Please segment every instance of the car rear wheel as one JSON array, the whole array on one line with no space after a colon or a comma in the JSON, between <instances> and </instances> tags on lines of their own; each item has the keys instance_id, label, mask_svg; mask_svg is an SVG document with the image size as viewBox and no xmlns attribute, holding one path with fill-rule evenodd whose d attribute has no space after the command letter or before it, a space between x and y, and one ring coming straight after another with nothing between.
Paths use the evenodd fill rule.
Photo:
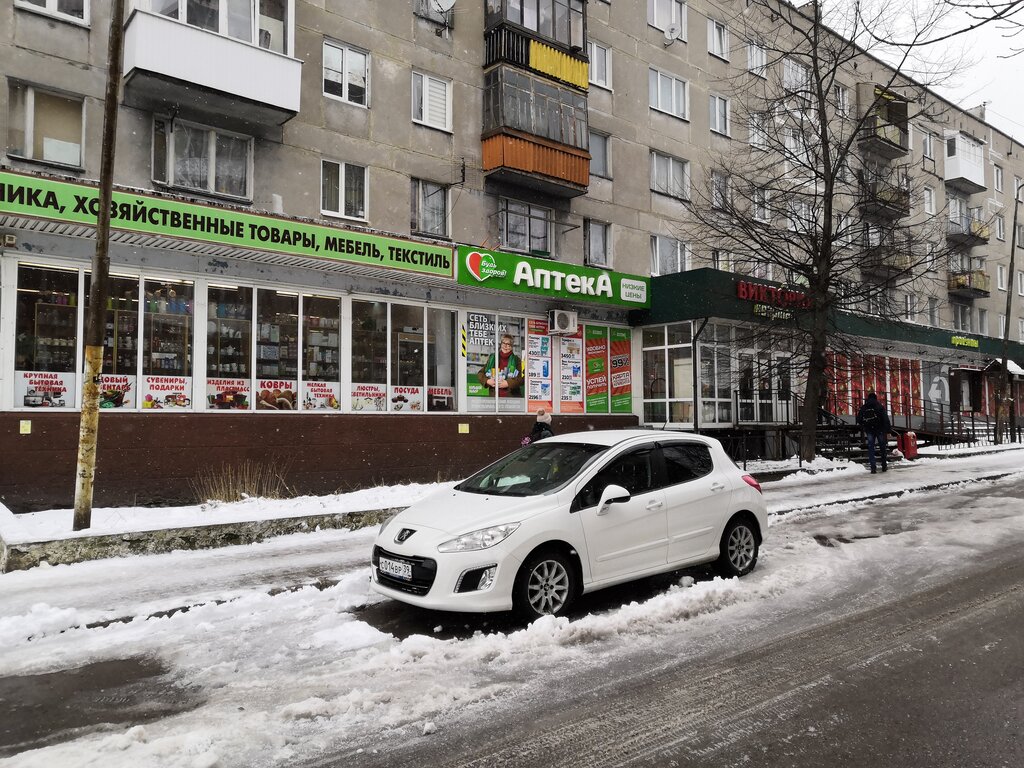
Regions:
<instances>
[{"instance_id":1,"label":"car rear wheel","mask_svg":"<svg viewBox=\"0 0 1024 768\"><path fill-rule=\"evenodd\" d=\"M739 577L750 573L755 567L759 553L759 546L757 533L752 523L743 518L733 518L726 527L722 537L720 548L720 555L716 565L719 572L726 577Z\"/></svg>"},{"instance_id":2,"label":"car rear wheel","mask_svg":"<svg viewBox=\"0 0 1024 768\"><path fill-rule=\"evenodd\" d=\"M576 579L574 570L568 558L559 552L545 551L534 555L525 562L518 575L514 589L513 602L515 610L521 615L531 620L544 615L562 615L574 600L576 589Z\"/></svg>"}]
</instances>

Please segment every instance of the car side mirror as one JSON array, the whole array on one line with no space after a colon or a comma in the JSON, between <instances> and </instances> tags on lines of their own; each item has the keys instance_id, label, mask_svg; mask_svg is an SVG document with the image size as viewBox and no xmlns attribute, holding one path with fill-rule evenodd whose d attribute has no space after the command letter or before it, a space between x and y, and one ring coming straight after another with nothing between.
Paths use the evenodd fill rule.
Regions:
<instances>
[{"instance_id":1,"label":"car side mirror","mask_svg":"<svg viewBox=\"0 0 1024 768\"><path fill-rule=\"evenodd\" d=\"M629 492L622 486L612 484L605 487L601 494L598 506L597 514L600 515L606 514L610 505L614 503L626 502L631 498Z\"/></svg>"}]
</instances>

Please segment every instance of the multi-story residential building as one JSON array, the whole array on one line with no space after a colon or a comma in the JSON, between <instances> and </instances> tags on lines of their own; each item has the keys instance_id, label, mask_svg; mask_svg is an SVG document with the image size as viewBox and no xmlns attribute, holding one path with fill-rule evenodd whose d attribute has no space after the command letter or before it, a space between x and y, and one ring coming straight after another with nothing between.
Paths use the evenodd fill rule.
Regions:
<instances>
[{"instance_id":1,"label":"multi-story residential building","mask_svg":"<svg viewBox=\"0 0 1024 768\"><path fill-rule=\"evenodd\" d=\"M184 498L197 468L252 460L282 473L295 491L322 492L365 483L455 476L517 445L537 408L553 410L560 430L640 423L686 429L770 428L788 420L803 375L797 349L746 340L742 329L791 313L801 293L790 274L697 238L695 206L724 207L736 191L715 159L758 149L754 110L728 83L778 69L780 79L800 83L800 66L774 59L740 31L740 5L664 0L455 0L349 0L319 4L296 0L138 0L127 10L118 131L97 502ZM0 493L20 509L70 501L82 383L82 341L94 240L109 6L105 0L11 0L0 7L0 238L0 445L6 457ZM865 339L859 360L837 349L829 361L834 411L848 415L863 388L892 393L893 412L921 421L926 398L954 412L990 408L991 389L982 375L1008 322L1018 361L1021 303L1005 318L1005 291L1024 292L1024 264L1008 273L1014 180L1024 177L1024 160L1012 137L873 63L872 75L847 72L833 93L838 111L868 115L858 141L863 223L862 270L843 279L885 283L910 265L889 221L939 222L955 257L921 272L898 301L903 322L880 324L848 312L845 333ZM773 203L755 191L750 204L770 222ZM815 214L792 203L789 226ZM789 150L804 153L795 132Z\"/></svg>"}]
</instances>

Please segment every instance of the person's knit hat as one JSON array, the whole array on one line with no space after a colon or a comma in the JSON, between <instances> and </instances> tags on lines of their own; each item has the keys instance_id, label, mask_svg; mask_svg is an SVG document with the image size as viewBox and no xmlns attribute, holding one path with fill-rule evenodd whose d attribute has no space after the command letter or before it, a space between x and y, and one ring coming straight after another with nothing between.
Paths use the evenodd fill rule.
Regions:
<instances>
[{"instance_id":1,"label":"person's knit hat","mask_svg":"<svg viewBox=\"0 0 1024 768\"><path fill-rule=\"evenodd\" d=\"M537 413L537 422L548 424L552 423L552 416L543 409L539 409Z\"/></svg>"},{"instance_id":2,"label":"person's knit hat","mask_svg":"<svg viewBox=\"0 0 1024 768\"><path fill-rule=\"evenodd\" d=\"M868 400L877 400L877 396L875 392L870 392L867 397Z\"/></svg>"}]
</instances>

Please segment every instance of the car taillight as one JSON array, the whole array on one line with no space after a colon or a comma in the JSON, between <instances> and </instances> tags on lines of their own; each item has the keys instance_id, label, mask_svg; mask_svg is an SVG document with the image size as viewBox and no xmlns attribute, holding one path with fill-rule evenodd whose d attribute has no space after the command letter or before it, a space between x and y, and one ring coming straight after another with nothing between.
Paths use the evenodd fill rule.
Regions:
<instances>
[{"instance_id":1,"label":"car taillight","mask_svg":"<svg viewBox=\"0 0 1024 768\"><path fill-rule=\"evenodd\" d=\"M755 478L749 475L743 475L743 480L750 486L759 492L763 494L762 488Z\"/></svg>"}]
</instances>

